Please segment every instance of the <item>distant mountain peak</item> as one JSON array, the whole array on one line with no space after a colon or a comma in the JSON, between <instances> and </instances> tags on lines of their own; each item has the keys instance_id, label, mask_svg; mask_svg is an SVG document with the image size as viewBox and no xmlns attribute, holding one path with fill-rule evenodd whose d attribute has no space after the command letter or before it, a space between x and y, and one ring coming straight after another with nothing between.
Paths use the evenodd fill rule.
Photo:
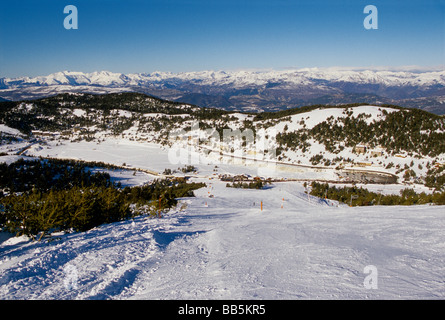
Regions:
<instances>
[{"instance_id":1,"label":"distant mountain peak","mask_svg":"<svg viewBox=\"0 0 445 320\"><path fill-rule=\"evenodd\" d=\"M30 99L52 95L63 92L78 92L107 93L127 91L135 91L149 94L165 99L190 103L206 107L216 107L232 110L255 111L267 111L278 110L313 104L338 104L351 103L398 104L402 106L421 108L440 114L445 114L445 70L435 69L422 71L414 68L387 70L381 68L357 69L333 68L307 68L280 70L208 70L178 73L159 71L148 73L135 73L127 74L108 71L81 72L65 70L45 76L9 78L0 78L0 97L10 100Z\"/></svg>"},{"instance_id":2,"label":"distant mountain peak","mask_svg":"<svg viewBox=\"0 0 445 320\"><path fill-rule=\"evenodd\" d=\"M12 87L20 87L43 84L73 84L68 81L68 77L78 85L89 83L96 85L110 85L116 83L122 85L133 82L144 84L163 79L178 79L190 81L201 81L212 82L216 85L227 83L232 83L237 85L250 84L263 84L267 81L278 81L292 83L303 83L315 80L323 80L337 82L348 82L368 84L397 85L445 85L445 71L410 72L404 71L346 70L310 68L275 71L277 70L254 71L242 70L236 71L212 70L176 73L159 71L148 73L125 74L112 72L104 70L87 73L76 71L63 71L44 76L33 77L3 78L4 82Z\"/></svg>"}]
</instances>

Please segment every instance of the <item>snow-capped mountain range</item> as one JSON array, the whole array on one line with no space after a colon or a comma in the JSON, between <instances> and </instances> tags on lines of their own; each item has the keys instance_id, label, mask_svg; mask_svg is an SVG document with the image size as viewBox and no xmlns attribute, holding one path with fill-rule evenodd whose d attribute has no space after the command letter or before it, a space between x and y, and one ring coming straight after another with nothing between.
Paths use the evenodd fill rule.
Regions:
<instances>
[{"instance_id":1,"label":"snow-capped mountain range","mask_svg":"<svg viewBox=\"0 0 445 320\"><path fill-rule=\"evenodd\" d=\"M3 89L8 88L32 86L69 85L97 85L102 86L149 85L167 81L190 82L205 85L230 85L238 87L253 85L259 86L274 82L284 83L296 85L304 85L316 83L317 81L348 82L364 84L377 84L391 86L424 86L445 85L445 71L414 72L398 71L380 71L364 70L360 71L331 69L305 68L306 69L275 71L208 71L175 73L158 71L150 73L124 74L105 71L86 73L81 72L63 71L44 76L33 77L1 78L0 84Z\"/></svg>"},{"instance_id":2,"label":"snow-capped mountain range","mask_svg":"<svg viewBox=\"0 0 445 320\"><path fill-rule=\"evenodd\" d=\"M335 68L307 68L279 71L274 70L252 71L209 71L174 73L160 72L127 74L104 71L90 73L66 71L54 73L46 76L9 78L0 78L0 97L9 100L29 99L52 95L62 92L83 92L106 93L125 91L136 91L150 94L166 99L196 104L201 106L250 111L279 110L311 104L334 104L362 102L380 104L384 103L397 104L407 107L417 107L441 114L445 113L445 71L422 71L350 70Z\"/></svg>"}]
</instances>

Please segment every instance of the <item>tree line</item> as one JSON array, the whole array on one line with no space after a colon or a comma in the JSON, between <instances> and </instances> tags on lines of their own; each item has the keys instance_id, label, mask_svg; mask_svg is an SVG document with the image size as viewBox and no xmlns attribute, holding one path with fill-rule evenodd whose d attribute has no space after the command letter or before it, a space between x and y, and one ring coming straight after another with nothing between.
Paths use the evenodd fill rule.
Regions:
<instances>
[{"instance_id":1,"label":"tree line","mask_svg":"<svg viewBox=\"0 0 445 320\"><path fill-rule=\"evenodd\" d=\"M40 240L54 232L85 231L105 223L115 222L131 218L143 214L156 215L176 205L179 198L194 196L193 190L204 187L205 183L189 183L183 178L155 180L148 185L123 188L113 183L108 173L94 173L81 163L73 163L72 161L50 160L43 161L37 160L28 162L22 161L5 166L1 166L2 172L18 174L7 176L15 182L11 184L1 178L2 187L10 188L6 194L0 193L0 228L19 235L25 235L31 238ZM25 183L27 177L29 177L29 183ZM42 181L47 178L47 182Z\"/></svg>"},{"instance_id":2,"label":"tree line","mask_svg":"<svg viewBox=\"0 0 445 320\"><path fill-rule=\"evenodd\" d=\"M256 181L240 182L232 182L231 184L229 183L226 184L226 187L234 188L253 189L263 189L266 183L261 180L254 180Z\"/></svg>"},{"instance_id":3,"label":"tree line","mask_svg":"<svg viewBox=\"0 0 445 320\"><path fill-rule=\"evenodd\" d=\"M420 193L416 193L413 189L407 188L400 191L400 195L390 194L392 195L385 195L370 191L364 188L355 186L349 187L346 186L342 187L331 186L327 183L312 182L310 194L321 198L325 198L338 201L349 205L356 206L385 205L413 205L428 204L445 205L445 191L428 194L424 192Z\"/></svg>"}]
</instances>

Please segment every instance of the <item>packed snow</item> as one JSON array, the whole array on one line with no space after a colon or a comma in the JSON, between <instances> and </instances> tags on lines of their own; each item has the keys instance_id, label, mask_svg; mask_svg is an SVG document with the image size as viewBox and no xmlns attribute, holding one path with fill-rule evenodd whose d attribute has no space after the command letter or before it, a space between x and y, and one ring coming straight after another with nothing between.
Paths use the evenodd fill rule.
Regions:
<instances>
[{"instance_id":1,"label":"packed snow","mask_svg":"<svg viewBox=\"0 0 445 320\"><path fill-rule=\"evenodd\" d=\"M393 299L444 298L445 250L445 224L443 208L438 206L384 207L353 208L306 196L303 186L294 182L278 183L265 190L242 190L226 188L224 182L205 180L208 186L195 192L196 197L183 199L178 207L161 218L140 217L133 220L104 225L87 232L55 236L52 242L31 242L25 238L9 238L0 244L0 299ZM371 289L365 286L367 273L363 272L367 266L374 266L377 271L377 288Z\"/></svg>"},{"instance_id":2,"label":"packed snow","mask_svg":"<svg viewBox=\"0 0 445 320\"><path fill-rule=\"evenodd\" d=\"M14 128L12 128L3 124L0 124L0 134L3 133L10 135L23 136L23 134L18 130Z\"/></svg>"}]
</instances>

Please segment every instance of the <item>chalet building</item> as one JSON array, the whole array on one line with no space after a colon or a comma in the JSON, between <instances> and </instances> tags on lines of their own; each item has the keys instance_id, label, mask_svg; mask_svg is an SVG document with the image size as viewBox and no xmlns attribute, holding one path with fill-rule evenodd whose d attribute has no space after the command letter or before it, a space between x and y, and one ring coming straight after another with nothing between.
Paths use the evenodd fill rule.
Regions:
<instances>
[{"instance_id":1,"label":"chalet building","mask_svg":"<svg viewBox=\"0 0 445 320\"><path fill-rule=\"evenodd\" d=\"M375 148L377 149L370 150L370 153L371 157L379 157L384 155L384 149L380 148Z\"/></svg>"},{"instance_id":2,"label":"chalet building","mask_svg":"<svg viewBox=\"0 0 445 320\"><path fill-rule=\"evenodd\" d=\"M365 154L367 151L367 146L365 145L356 145L354 149L355 152L359 154Z\"/></svg>"},{"instance_id":3,"label":"chalet building","mask_svg":"<svg viewBox=\"0 0 445 320\"><path fill-rule=\"evenodd\" d=\"M57 133L43 131L37 130L32 130L32 135L40 137L52 137L56 135Z\"/></svg>"}]
</instances>

